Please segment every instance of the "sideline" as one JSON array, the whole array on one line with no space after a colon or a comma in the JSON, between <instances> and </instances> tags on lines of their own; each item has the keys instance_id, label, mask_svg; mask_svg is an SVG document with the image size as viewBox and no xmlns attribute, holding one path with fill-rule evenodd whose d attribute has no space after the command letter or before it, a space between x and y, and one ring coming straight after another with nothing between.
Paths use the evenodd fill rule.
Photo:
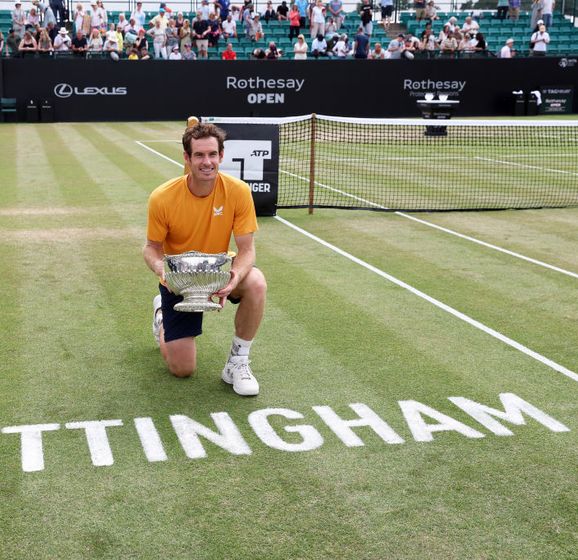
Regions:
<instances>
[{"instance_id":1,"label":"sideline","mask_svg":"<svg viewBox=\"0 0 578 560\"><path fill-rule=\"evenodd\" d=\"M400 211L395 211L394 214L399 216L422 224L477 244L525 261L578 279L578 274L567 270L524 255L461 233ZM341 195L345 197L353 199L378 209L388 210L388 208L379 204L370 201L316 181L316 185ZM280 170L280 172L304 181L309 182L306 178L300 176L286 171Z\"/></svg>"},{"instance_id":2,"label":"sideline","mask_svg":"<svg viewBox=\"0 0 578 560\"><path fill-rule=\"evenodd\" d=\"M408 284L362 260L316 236L279 216L274 216L274 218L289 227L327 248L374 273L421 298L452 315L497 339L536 360L578 382L578 374L538 353L459 311L430 296Z\"/></svg>"}]
</instances>

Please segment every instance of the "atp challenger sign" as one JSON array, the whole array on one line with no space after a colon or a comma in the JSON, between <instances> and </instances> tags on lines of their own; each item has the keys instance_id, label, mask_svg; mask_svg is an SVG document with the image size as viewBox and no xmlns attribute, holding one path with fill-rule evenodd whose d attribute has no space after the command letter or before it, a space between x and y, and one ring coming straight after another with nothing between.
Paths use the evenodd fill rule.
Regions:
<instances>
[{"instance_id":1,"label":"atp challenger sign","mask_svg":"<svg viewBox=\"0 0 578 560\"><path fill-rule=\"evenodd\" d=\"M261 216L270 216L275 215L277 202L279 157L279 126L274 124L244 124L223 122L219 120L216 124L228 134L225 143L225 155L220 167L222 171L239 178L246 182L251 188L257 214ZM215 120L204 118L205 122Z\"/></svg>"}]
</instances>

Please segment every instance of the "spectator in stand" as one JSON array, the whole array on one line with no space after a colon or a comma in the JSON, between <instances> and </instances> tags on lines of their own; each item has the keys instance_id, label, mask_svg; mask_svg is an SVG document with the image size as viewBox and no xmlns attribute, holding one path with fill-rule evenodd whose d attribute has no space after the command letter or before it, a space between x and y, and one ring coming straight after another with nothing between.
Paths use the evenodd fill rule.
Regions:
<instances>
[{"instance_id":1,"label":"spectator in stand","mask_svg":"<svg viewBox=\"0 0 578 560\"><path fill-rule=\"evenodd\" d=\"M193 35L199 58L208 58L208 40L209 30L208 21L202 19L202 15L201 11L197 11L196 17L193 23Z\"/></svg>"},{"instance_id":2,"label":"spectator in stand","mask_svg":"<svg viewBox=\"0 0 578 560\"><path fill-rule=\"evenodd\" d=\"M446 37L440 44L441 55L447 58L454 58L458 47L458 45L453 32L448 31Z\"/></svg>"},{"instance_id":3,"label":"spectator in stand","mask_svg":"<svg viewBox=\"0 0 578 560\"><path fill-rule=\"evenodd\" d=\"M337 42L333 48L333 52L336 58L343 59L347 58L347 57L351 51L351 48L349 43L347 34L342 34Z\"/></svg>"},{"instance_id":4,"label":"spectator in stand","mask_svg":"<svg viewBox=\"0 0 578 560\"><path fill-rule=\"evenodd\" d=\"M56 38L54 40L54 48L55 52L62 52L70 50L71 46L71 40L65 27L61 27Z\"/></svg>"},{"instance_id":5,"label":"spectator in stand","mask_svg":"<svg viewBox=\"0 0 578 560\"><path fill-rule=\"evenodd\" d=\"M380 0L381 20L381 24L386 32L389 30L391 19L393 12L393 0ZM421 19L425 18L425 0L423 2L422 17ZM416 13L417 15L417 8Z\"/></svg>"},{"instance_id":6,"label":"spectator in stand","mask_svg":"<svg viewBox=\"0 0 578 560\"><path fill-rule=\"evenodd\" d=\"M536 30L538 20L541 19L542 14L542 10L544 5L542 0L533 0L531 9L530 22L530 29Z\"/></svg>"},{"instance_id":7,"label":"spectator in stand","mask_svg":"<svg viewBox=\"0 0 578 560\"><path fill-rule=\"evenodd\" d=\"M546 29L550 29L552 25L553 17L553 13L555 5L555 0L543 0L542 3L543 4L541 14L541 19L543 19Z\"/></svg>"},{"instance_id":8,"label":"spectator in stand","mask_svg":"<svg viewBox=\"0 0 578 560\"><path fill-rule=\"evenodd\" d=\"M521 0L508 0L508 10L509 18L514 21L518 21L519 17L520 10L521 4Z\"/></svg>"},{"instance_id":9,"label":"spectator in stand","mask_svg":"<svg viewBox=\"0 0 578 560\"><path fill-rule=\"evenodd\" d=\"M52 41L46 29L41 29L39 38L37 43L38 47L38 52L41 57L49 57L53 55L54 49ZM83 35L81 30L80 32L82 36Z\"/></svg>"},{"instance_id":10,"label":"spectator in stand","mask_svg":"<svg viewBox=\"0 0 578 560\"><path fill-rule=\"evenodd\" d=\"M14 29L11 28L6 39L6 44L5 48L6 50L6 54L13 57L18 55L18 50L21 39L15 34Z\"/></svg>"},{"instance_id":11,"label":"spectator in stand","mask_svg":"<svg viewBox=\"0 0 578 560\"><path fill-rule=\"evenodd\" d=\"M166 43L167 39L165 30L162 27L162 23L161 19L156 19L153 27L146 32L148 36L152 37L153 41L153 50L155 59L159 59L161 58L166 60L168 56L166 48Z\"/></svg>"},{"instance_id":12,"label":"spectator in stand","mask_svg":"<svg viewBox=\"0 0 578 560\"><path fill-rule=\"evenodd\" d=\"M438 35L437 41L439 46L441 46L442 42L446 39L451 32L450 28L448 24L447 24L443 26Z\"/></svg>"},{"instance_id":13,"label":"spectator in stand","mask_svg":"<svg viewBox=\"0 0 578 560\"><path fill-rule=\"evenodd\" d=\"M425 11L424 13L425 21L431 23L435 20L439 20L439 16L437 14L437 9L435 5L434 0L430 0L426 5Z\"/></svg>"},{"instance_id":14,"label":"spectator in stand","mask_svg":"<svg viewBox=\"0 0 578 560\"><path fill-rule=\"evenodd\" d=\"M209 46L216 47L218 44L221 33L221 28L219 22L214 13L209 14L209 33L208 38L209 42Z\"/></svg>"},{"instance_id":15,"label":"spectator in stand","mask_svg":"<svg viewBox=\"0 0 578 560\"><path fill-rule=\"evenodd\" d=\"M138 36L134 44L135 49L139 52L139 55L142 59L142 53L145 49L148 53L149 47L144 28L141 28L138 32ZM91 50L90 43L89 41L89 50Z\"/></svg>"},{"instance_id":16,"label":"spectator in stand","mask_svg":"<svg viewBox=\"0 0 578 560\"><path fill-rule=\"evenodd\" d=\"M452 33L459 29L458 22L457 18L455 16L451 16L445 25L447 25Z\"/></svg>"},{"instance_id":17,"label":"spectator in stand","mask_svg":"<svg viewBox=\"0 0 578 560\"><path fill-rule=\"evenodd\" d=\"M249 31L249 36L251 40L255 42L261 40L264 36L263 28L258 14L254 14Z\"/></svg>"},{"instance_id":18,"label":"spectator in stand","mask_svg":"<svg viewBox=\"0 0 578 560\"><path fill-rule=\"evenodd\" d=\"M48 28L49 24L52 23L54 27L56 24L56 19L52 10L48 4L37 0L33 0L32 4L36 7L41 15L41 27Z\"/></svg>"},{"instance_id":19,"label":"spectator in stand","mask_svg":"<svg viewBox=\"0 0 578 560\"><path fill-rule=\"evenodd\" d=\"M327 43L323 35L318 34L312 42L311 49L311 53L314 58L325 57L327 56Z\"/></svg>"},{"instance_id":20,"label":"spectator in stand","mask_svg":"<svg viewBox=\"0 0 578 560\"><path fill-rule=\"evenodd\" d=\"M1 58L4 54L8 55L7 51L5 54L5 42L4 35L0 30L0 56Z\"/></svg>"},{"instance_id":21,"label":"spectator in stand","mask_svg":"<svg viewBox=\"0 0 578 560\"><path fill-rule=\"evenodd\" d=\"M289 13L289 24L290 22L289 31L289 40L293 39L294 37L298 37L300 33L301 19L300 13L298 8L296 4L293 4Z\"/></svg>"},{"instance_id":22,"label":"spectator in stand","mask_svg":"<svg viewBox=\"0 0 578 560\"><path fill-rule=\"evenodd\" d=\"M275 60L279 59L282 55L281 51L278 48L275 42L271 41L269 44L268 48L266 49L265 54L266 59L271 60Z\"/></svg>"},{"instance_id":23,"label":"spectator in stand","mask_svg":"<svg viewBox=\"0 0 578 560\"><path fill-rule=\"evenodd\" d=\"M175 25L177 29L178 32L180 32L180 29L183 27L185 19L183 13L184 12L178 12L175 21Z\"/></svg>"},{"instance_id":24,"label":"spectator in stand","mask_svg":"<svg viewBox=\"0 0 578 560\"><path fill-rule=\"evenodd\" d=\"M430 24L428 29L427 25L422 33L421 38L421 50L425 52L426 56L431 59L435 57L438 46L437 41L433 32Z\"/></svg>"},{"instance_id":25,"label":"spectator in stand","mask_svg":"<svg viewBox=\"0 0 578 560\"><path fill-rule=\"evenodd\" d=\"M85 13L83 5L81 3L77 3L75 9L75 11L72 17L73 25L73 29L75 33L80 30L81 32L83 29Z\"/></svg>"},{"instance_id":26,"label":"spectator in stand","mask_svg":"<svg viewBox=\"0 0 578 560\"><path fill-rule=\"evenodd\" d=\"M360 17L361 21L361 25L363 29L365 35L369 38L371 37L373 29L372 30L373 10L372 5L369 0L363 0L359 10Z\"/></svg>"},{"instance_id":27,"label":"spectator in stand","mask_svg":"<svg viewBox=\"0 0 578 560\"><path fill-rule=\"evenodd\" d=\"M497 6L497 13L496 15L497 19L504 20L508 16L509 6L509 0L498 0Z\"/></svg>"},{"instance_id":28,"label":"spectator in stand","mask_svg":"<svg viewBox=\"0 0 578 560\"><path fill-rule=\"evenodd\" d=\"M23 37L20 42L18 47L18 51L22 57L32 56L36 53L38 48L37 43L35 39L30 31L25 31Z\"/></svg>"},{"instance_id":29,"label":"spectator in stand","mask_svg":"<svg viewBox=\"0 0 578 560\"><path fill-rule=\"evenodd\" d=\"M144 48L140 51L139 52L139 59L142 60L150 60L150 55L148 49Z\"/></svg>"},{"instance_id":30,"label":"spectator in stand","mask_svg":"<svg viewBox=\"0 0 578 560\"><path fill-rule=\"evenodd\" d=\"M278 18L281 22L288 19L289 6L288 8L286 0L283 0L279 6L277 8L277 12Z\"/></svg>"},{"instance_id":31,"label":"spectator in stand","mask_svg":"<svg viewBox=\"0 0 578 560\"><path fill-rule=\"evenodd\" d=\"M26 21L26 17L21 2L18 0L15 3L14 8L11 12L11 22L12 28L17 37L21 38L24 36Z\"/></svg>"},{"instance_id":32,"label":"spectator in stand","mask_svg":"<svg viewBox=\"0 0 578 560\"><path fill-rule=\"evenodd\" d=\"M166 13L168 18L172 17L172 10L165 2L161 2L159 7L165 10Z\"/></svg>"},{"instance_id":33,"label":"spectator in stand","mask_svg":"<svg viewBox=\"0 0 578 560\"><path fill-rule=\"evenodd\" d=\"M319 34L325 35L325 9L322 0L316 0L315 4L311 11L311 37L312 39Z\"/></svg>"},{"instance_id":34,"label":"spectator in stand","mask_svg":"<svg viewBox=\"0 0 578 560\"><path fill-rule=\"evenodd\" d=\"M202 0L199 10L201 13L201 18L206 21L210 20L209 19L209 16L212 10L214 10L214 5L211 7L208 2L208 0Z\"/></svg>"},{"instance_id":35,"label":"spectator in stand","mask_svg":"<svg viewBox=\"0 0 578 560\"><path fill-rule=\"evenodd\" d=\"M40 18L38 13L35 7L32 7L29 12L26 18L26 28L32 28L35 30L39 29L40 25Z\"/></svg>"},{"instance_id":36,"label":"spectator in stand","mask_svg":"<svg viewBox=\"0 0 578 560\"><path fill-rule=\"evenodd\" d=\"M369 38L364 32L364 27L360 26L354 39L353 50L354 58L359 59L367 59L369 52Z\"/></svg>"},{"instance_id":37,"label":"spectator in stand","mask_svg":"<svg viewBox=\"0 0 578 560\"><path fill-rule=\"evenodd\" d=\"M119 60L119 50L120 50L116 33L115 31L110 31L106 33L106 38L103 45L103 52L107 53L114 60Z\"/></svg>"},{"instance_id":38,"label":"spectator in stand","mask_svg":"<svg viewBox=\"0 0 578 560\"><path fill-rule=\"evenodd\" d=\"M335 47L339 40L339 35L335 32L332 37L330 37L327 41L327 56L332 58L335 54L333 51Z\"/></svg>"},{"instance_id":39,"label":"spectator in stand","mask_svg":"<svg viewBox=\"0 0 578 560\"><path fill-rule=\"evenodd\" d=\"M484 35L479 31L472 40L472 45L476 54L483 56L487 56L487 44Z\"/></svg>"},{"instance_id":40,"label":"spectator in stand","mask_svg":"<svg viewBox=\"0 0 578 560\"><path fill-rule=\"evenodd\" d=\"M382 47L381 43L377 42L376 42L374 46L374 48L370 53L369 58L373 60L384 60L385 58L385 52L386 52Z\"/></svg>"},{"instance_id":41,"label":"spectator in stand","mask_svg":"<svg viewBox=\"0 0 578 560\"><path fill-rule=\"evenodd\" d=\"M297 39L293 46L294 52L294 60L306 60L307 56L308 46L306 42L303 34L300 34Z\"/></svg>"},{"instance_id":42,"label":"spectator in stand","mask_svg":"<svg viewBox=\"0 0 578 560\"><path fill-rule=\"evenodd\" d=\"M475 52L474 46L472 44L472 36L467 32L460 37L462 38L455 37L458 43L458 50L461 56L462 54L468 56Z\"/></svg>"},{"instance_id":43,"label":"spectator in stand","mask_svg":"<svg viewBox=\"0 0 578 560\"><path fill-rule=\"evenodd\" d=\"M136 48L131 48L128 54L127 59L130 60L139 60L138 51Z\"/></svg>"},{"instance_id":44,"label":"spectator in stand","mask_svg":"<svg viewBox=\"0 0 578 560\"><path fill-rule=\"evenodd\" d=\"M92 2L91 5L90 15L91 17L91 28L92 30L96 29L100 31L102 27L103 23L101 17L101 13L98 8L96 2Z\"/></svg>"},{"instance_id":45,"label":"spectator in stand","mask_svg":"<svg viewBox=\"0 0 578 560\"><path fill-rule=\"evenodd\" d=\"M471 16L467 16L463 25L461 29L462 33L469 33L470 35L474 35L479 32L479 27L480 29L478 22L474 20Z\"/></svg>"},{"instance_id":46,"label":"spectator in stand","mask_svg":"<svg viewBox=\"0 0 578 560\"><path fill-rule=\"evenodd\" d=\"M67 17L66 8L64 0L50 0L50 5L54 13L57 18L57 20L60 25L64 25L66 21Z\"/></svg>"},{"instance_id":47,"label":"spectator in stand","mask_svg":"<svg viewBox=\"0 0 578 560\"><path fill-rule=\"evenodd\" d=\"M500 58L508 58L506 59L512 58L515 56L514 43L514 38L510 38L506 40L505 44L501 49L499 55Z\"/></svg>"},{"instance_id":48,"label":"spectator in stand","mask_svg":"<svg viewBox=\"0 0 578 560\"><path fill-rule=\"evenodd\" d=\"M164 33L168 25L169 18L166 15L165 8L160 8L158 14L151 19L148 25L152 28L156 27L158 22L160 28Z\"/></svg>"},{"instance_id":49,"label":"spectator in stand","mask_svg":"<svg viewBox=\"0 0 578 560\"><path fill-rule=\"evenodd\" d=\"M544 21L541 19L539 19L536 23L536 25L534 29L532 29L532 33L535 32L539 31L540 26L543 25L544 25Z\"/></svg>"},{"instance_id":50,"label":"spectator in stand","mask_svg":"<svg viewBox=\"0 0 578 560\"><path fill-rule=\"evenodd\" d=\"M101 22L101 30L105 32L108 25L108 15L106 9L104 8L103 1L101 0L97 0L97 10L100 16Z\"/></svg>"},{"instance_id":51,"label":"spectator in stand","mask_svg":"<svg viewBox=\"0 0 578 560\"><path fill-rule=\"evenodd\" d=\"M182 27L179 32L181 53L184 53L184 49L187 44L192 46L193 35L193 31L191 27L188 19L185 19Z\"/></svg>"},{"instance_id":52,"label":"spectator in stand","mask_svg":"<svg viewBox=\"0 0 578 560\"><path fill-rule=\"evenodd\" d=\"M215 7L218 11L218 15L222 23L227 19L230 14L230 0L215 0Z\"/></svg>"},{"instance_id":53,"label":"spectator in stand","mask_svg":"<svg viewBox=\"0 0 578 560\"><path fill-rule=\"evenodd\" d=\"M136 2L136 8L131 14L130 19L134 19L136 26L137 33L140 29L144 29L146 21L146 14L143 9L142 2Z\"/></svg>"},{"instance_id":54,"label":"spectator in stand","mask_svg":"<svg viewBox=\"0 0 578 560\"><path fill-rule=\"evenodd\" d=\"M167 27L165 31L166 37L166 45L168 53L172 53L173 47L179 47L179 33L176 26L176 21L172 18L170 18Z\"/></svg>"},{"instance_id":55,"label":"spectator in stand","mask_svg":"<svg viewBox=\"0 0 578 560\"><path fill-rule=\"evenodd\" d=\"M181 47L182 51L182 59L185 60L196 60L196 54L193 52L191 43L186 43L185 42L184 47Z\"/></svg>"},{"instance_id":56,"label":"spectator in stand","mask_svg":"<svg viewBox=\"0 0 578 560\"><path fill-rule=\"evenodd\" d=\"M539 26L539 30L533 33L530 40L531 48L531 52L532 56L545 56L547 51L547 47L550 42L550 37L548 33L544 24Z\"/></svg>"},{"instance_id":57,"label":"spectator in stand","mask_svg":"<svg viewBox=\"0 0 578 560\"><path fill-rule=\"evenodd\" d=\"M422 50L421 48L421 44L418 38L416 37L411 33L406 34L404 41L405 47L405 53L406 57L411 59Z\"/></svg>"},{"instance_id":58,"label":"spectator in stand","mask_svg":"<svg viewBox=\"0 0 578 560\"><path fill-rule=\"evenodd\" d=\"M425 18L425 10L426 4L425 0L414 0L415 16L417 21L420 22Z\"/></svg>"},{"instance_id":59,"label":"spectator in stand","mask_svg":"<svg viewBox=\"0 0 578 560\"><path fill-rule=\"evenodd\" d=\"M71 44L71 48L75 57L80 57L84 58L88 49L88 42L82 30L76 32L75 36L72 40Z\"/></svg>"},{"instance_id":60,"label":"spectator in stand","mask_svg":"<svg viewBox=\"0 0 578 560\"><path fill-rule=\"evenodd\" d=\"M330 0L327 6L329 13L333 19L333 20L338 31L341 27L345 18L345 12L343 8L343 4L342 0Z\"/></svg>"},{"instance_id":61,"label":"spectator in stand","mask_svg":"<svg viewBox=\"0 0 578 560\"><path fill-rule=\"evenodd\" d=\"M225 50L222 53L221 59L229 61L233 60L237 60L237 55L233 48L233 47L232 43L228 43Z\"/></svg>"},{"instance_id":62,"label":"spectator in stand","mask_svg":"<svg viewBox=\"0 0 578 560\"><path fill-rule=\"evenodd\" d=\"M242 15L242 20L245 33L247 39L250 35L250 31L253 19L252 4L248 4L243 8Z\"/></svg>"},{"instance_id":63,"label":"spectator in stand","mask_svg":"<svg viewBox=\"0 0 578 560\"><path fill-rule=\"evenodd\" d=\"M222 23L221 27L222 27L223 37L226 41L231 37L236 38L237 36L236 23L232 16L230 12Z\"/></svg>"},{"instance_id":64,"label":"spectator in stand","mask_svg":"<svg viewBox=\"0 0 578 560\"><path fill-rule=\"evenodd\" d=\"M327 20L325 30L325 35L328 36L332 36L337 30L338 29L332 17L328 17Z\"/></svg>"},{"instance_id":65,"label":"spectator in stand","mask_svg":"<svg viewBox=\"0 0 578 560\"><path fill-rule=\"evenodd\" d=\"M296 6L298 10L301 19L300 24L300 28L307 28L307 21L309 4L308 0L296 0L292 6ZM289 15L288 17L291 22L291 11L289 11Z\"/></svg>"},{"instance_id":66,"label":"spectator in stand","mask_svg":"<svg viewBox=\"0 0 578 560\"><path fill-rule=\"evenodd\" d=\"M179 49L178 45L174 45L171 50L171 52L169 56L169 60L182 60L182 56L179 50Z\"/></svg>"},{"instance_id":67,"label":"spectator in stand","mask_svg":"<svg viewBox=\"0 0 578 560\"><path fill-rule=\"evenodd\" d=\"M93 53L96 52L101 52L103 44L102 38L98 29L93 29L91 32L90 38L88 41L88 51Z\"/></svg>"},{"instance_id":68,"label":"spectator in stand","mask_svg":"<svg viewBox=\"0 0 578 560\"><path fill-rule=\"evenodd\" d=\"M138 37L138 32L136 28L136 24L135 20L131 18L127 27L124 34L125 44L128 46L133 47L137 37Z\"/></svg>"},{"instance_id":69,"label":"spectator in stand","mask_svg":"<svg viewBox=\"0 0 578 560\"><path fill-rule=\"evenodd\" d=\"M262 17L267 23L271 20L277 20L277 13L275 9L273 7L271 0L269 0L266 5L266 10L262 13Z\"/></svg>"},{"instance_id":70,"label":"spectator in stand","mask_svg":"<svg viewBox=\"0 0 578 560\"><path fill-rule=\"evenodd\" d=\"M58 35L58 30L53 22L49 22L46 26L45 28L47 32L53 43L54 43L54 41Z\"/></svg>"},{"instance_id":71,"label":"spectator in stand","mask_svg":"<svg viewBox=\"0 0 578 560\"><path fill-rule=\"evenodd\" d=\"M405 48L405 39L403 34L398 34L398 36L389 43L387 51L389 52L388 59L401 59Z\"/></svg>"},{"instance_id":72,"label":"spectator in stand","mask_svg":"<svg viewBox=\"0 0 578 560\"><path fill-rule=\"evenodd\" d=\"M119 29L123 35L123 37L130 25L129 21L126 18L124 13L119 13L117 25L117 29Z\"/></svg>"}]
</instances>

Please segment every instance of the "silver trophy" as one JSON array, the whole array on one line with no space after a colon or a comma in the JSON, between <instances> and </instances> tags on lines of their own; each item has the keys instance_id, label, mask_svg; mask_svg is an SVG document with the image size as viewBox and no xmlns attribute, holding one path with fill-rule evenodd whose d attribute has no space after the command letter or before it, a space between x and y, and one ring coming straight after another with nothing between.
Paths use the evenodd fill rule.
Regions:
<instances>
[{"instance_id":1,"label":"silver trophy","mask_svg":"<svg viewBox=\"0 0 578 560\"><path fill-rule=\"evenodd\" d=\"M220 305L210 299L211 295L218 291L227 285L231 276L230 269L233 258L226 253L210 254L192 251L176 255L166 255L164 259L165 280L168 287L173 293L183 296L183 301L174 305L175 311L188 312L202 312L220 309Z\"/></svg>"}]
</instances>

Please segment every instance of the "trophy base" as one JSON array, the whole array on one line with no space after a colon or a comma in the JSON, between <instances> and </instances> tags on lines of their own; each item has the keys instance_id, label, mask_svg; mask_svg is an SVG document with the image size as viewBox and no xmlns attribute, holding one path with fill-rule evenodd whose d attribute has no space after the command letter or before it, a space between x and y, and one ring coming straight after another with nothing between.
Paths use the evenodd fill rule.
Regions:
<instances>
[{"instance_id":1,"label":"trophy base","mask_svg":"<svg viewBox=\"0 0 578 560\"><path fill-rule=\"evenodd\" d=\"M186 299L174 305L173 310L181 312L205 312L219 310L222 308L218 303L216 303L207 299L199 301L200 300L188 300Z\"/></svg>"}]
</instances>

